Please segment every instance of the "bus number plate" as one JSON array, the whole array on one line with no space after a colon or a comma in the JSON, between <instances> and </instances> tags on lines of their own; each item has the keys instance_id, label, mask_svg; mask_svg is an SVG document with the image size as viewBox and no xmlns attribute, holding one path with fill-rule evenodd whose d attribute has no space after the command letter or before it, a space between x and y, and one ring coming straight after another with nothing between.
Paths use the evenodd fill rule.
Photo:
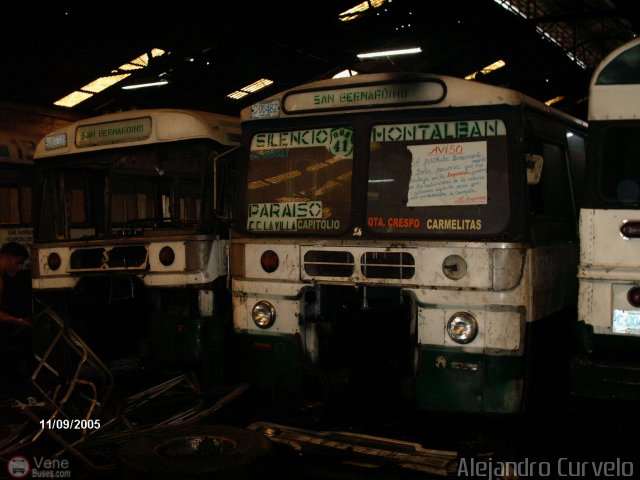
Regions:
<instances>
[{"instance_id":1,"label":"bus number plate","mask_svg":"<svg viewBox=\"0 0 640 480\"><path fill-rule=\"evenodd\" d=\"M613 314L612 327L613 333L636 335L640 335L640 310L634 310L614 309Z\"/></svg>"},{"instance_id":2,"label":"bus number plate","mask_svg":"<svg viewBox=\"0 0 640 480\"><path fill-rule=\"evenodd\" d=\"M259 103L252 105L252 118L269 118L278 117L280 112L280 106L279 101L274 101L272 102Z\"/></svg>"}]
</instances>

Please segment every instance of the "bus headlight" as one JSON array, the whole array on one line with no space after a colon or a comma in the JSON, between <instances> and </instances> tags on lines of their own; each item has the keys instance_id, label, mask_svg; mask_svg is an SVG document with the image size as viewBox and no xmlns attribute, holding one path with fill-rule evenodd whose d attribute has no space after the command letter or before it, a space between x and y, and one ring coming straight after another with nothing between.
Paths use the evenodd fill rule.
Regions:
<instances>
[{"instance_id":1,"label":"bus headlight","mask_svg":"<svg viewBox=\"0 0 640 480\"><path fill-rule=\"evenodd\" d=\"M47 264L50 269L50 270L55 271L61 266L61 258L59 254L54 252L53 252L48 255L47 260Z\"/></svg>"},{"instance_id":2,"label":"bus headlight","mask_svg":"<svg viewBox=\"0 0 640 480\"><path fill-rule=\"evenodd\" d=\"M469 312L457 312L448 319L447 326L447 332L451 339L456 342L462 344L470 343L476 337L478 330L478 325L476 320Z\"/></svg>"},{"instance_id":3,"label":"bus headlight","mask_svg":"<svg viewBox=\"0 0 640 480\"><path fill-rule=\"evenodd\" d=\"M159 260L162 265L166 267L172 265L175 259L175 253L172 248L168 246L164 246L159 253Z\"/></svg>"},{"instance_id":4,"label":"bus headlight","mask_svg":"<svg viewBox=\"0 0 640 480\"><path fill-rule=\"evenodd\" d=\"M271 327L275 321L276 317L276 313L275 309L272 304L266 301L258 301L254 306L252 310L252 317L254 322L259 328L266 329Z\"/></svg>"}]
</instances>

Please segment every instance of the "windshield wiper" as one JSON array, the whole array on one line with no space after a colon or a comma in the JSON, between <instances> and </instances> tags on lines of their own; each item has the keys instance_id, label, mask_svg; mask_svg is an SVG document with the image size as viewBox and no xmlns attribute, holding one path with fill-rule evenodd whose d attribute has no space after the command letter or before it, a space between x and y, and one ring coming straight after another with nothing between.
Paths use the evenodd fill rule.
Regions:
<instances>
[{"instance_id":1,"label":"windshield wiper","mask_svg":"<svg viewBox=\"0 0 640 480\"><path fill-rule=\"evenodd\" d=\"M116 234L123 237L142 235L146 229L159 229L164 228L175 229L188 228L196 226L198 222L197 220L191 220L175 218L145 218L141 219L132 219L125 222L121 229L117 230Z\"/></svg>"}]
</instances>

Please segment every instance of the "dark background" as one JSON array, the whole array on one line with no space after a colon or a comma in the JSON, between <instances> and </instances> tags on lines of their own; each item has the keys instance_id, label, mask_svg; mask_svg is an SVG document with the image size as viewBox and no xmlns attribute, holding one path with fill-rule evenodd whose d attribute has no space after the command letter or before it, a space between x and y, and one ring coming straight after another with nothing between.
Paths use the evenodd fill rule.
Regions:
<instances>
[{"instance_id":1,"label":"dark background","mask_svg":"<svg viewBox=\"0 0 640 480\"><path fill-rule=\"evenodd\" d=\"M77 114L92 115L125 109L149 107L183 107L234 114L256 101L283 90L351 68L362 73L401 70L465 76L501 58L508 64L502 69L483 77L481 81L511 87L543 101L562 95L566 98L554 106L582 117L586 115L587 86L593 69L606 53L633 37L640 27L640 15L634 0L510 0L527 18L506 10L494 0L450 0L443 2L416 0L391 0L348 23L338 20L341 13L358 4L358 0L328 0L320 2L210 2L206 4L174 3L170 8L149 4L98 3L75 6L55 2L44 6L18 6L12 15L4 15L0 24L0 100L46 106L155 47L169 52L153 60L150 66L73 108ZM420 45L422 54L360 62L356 53ZM228 99L226 95L261 78L273 79L273 85L240 100ZM158 79L160 75L171 82L168 86L131 91L121 90L121 85L133 80ZM551 32L560 46L544 38L538 30ZM583 59L584 69L568 58L568 53Z\"/></svg>"}]
</instances>

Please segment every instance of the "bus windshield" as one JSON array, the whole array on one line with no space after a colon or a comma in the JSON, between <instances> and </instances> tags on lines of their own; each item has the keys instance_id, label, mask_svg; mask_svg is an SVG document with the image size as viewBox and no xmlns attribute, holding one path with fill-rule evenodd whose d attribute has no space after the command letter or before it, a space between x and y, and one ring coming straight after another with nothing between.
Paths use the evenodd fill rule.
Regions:
<instances>
[{"instance_id":1,"label":"bus windshield","mask_svg":"<svg viewBox=\"0 0 640 480\"><path fill-rule=\"evenodd\" d=\"M351 186L353 155L353 128L348 126L325 128L258 133L252 137L248 170L246 230L256 232L321 232L342 233L349 227L351 210Z\"/></svg>"},{"instance_id":2,"label":"bus windshield","mask_svg":"<svg viewBox=\"0 0 640 480\"><path fill-rule=\"evenodd\" d=\"M353 207L363 202L352 194L353 171L367 172L366 203L366 228L371 235L447 236L480 234L484 236L500 234L504 231L510 218L508 145L506 124L502 119L493 118L453 121L425 121L418 123L378 123L373 125L357 122L354 126L261 132L252 135L249 155L245 226L248 232L263 234L302 234L341 235L350 227ZM370 138L368 150L353 151L355 136Z\"/></svg>"},{"instance_id":3,"label":"bus windshield","mask_svg":"<svg viewBox=\"0 0 640 480\"><path fill-rule=\"evenodd\" d=\"M503 231L509 218L509 196L506 127L501 119L485 119L487 120L381 124L373 126L371 131L367 207L367 225L370 231L378 233L408 234L445 233L450 236L459 233L471 234L476 233L491 234Z\"/></svg>"},{"instance_id":4,"label":"bus windshield","mask_svg":"<svg viewBox=\"0 0 640 480\"><path fill-rule=\"evenodd\" d=\"M138 148L96 151L81 155L72 155L56 159L55 164L46 168L44 176L45 181L42 193L42 217L37 239L42 242L64 239L135 235L160 229L167 230L168 234L197 229L202 217L203 187L203 175L208 153L201 141L188 146L184 142L180 144L147 146Z\"/></svg>"},{"instance_id":5,"label":"bus windshield","mask_svg":"<svg viewBox=\"0 0 640 480\"><path fill-rule=\"evenodd\" d=\"M638 159L640 155L640 125L620 124L612 123L603 129L602 139L601 154L598 159L600 190L602 198L609 203L623 205L640 205L640 163Z\"/></svg>"}]
</instances>

